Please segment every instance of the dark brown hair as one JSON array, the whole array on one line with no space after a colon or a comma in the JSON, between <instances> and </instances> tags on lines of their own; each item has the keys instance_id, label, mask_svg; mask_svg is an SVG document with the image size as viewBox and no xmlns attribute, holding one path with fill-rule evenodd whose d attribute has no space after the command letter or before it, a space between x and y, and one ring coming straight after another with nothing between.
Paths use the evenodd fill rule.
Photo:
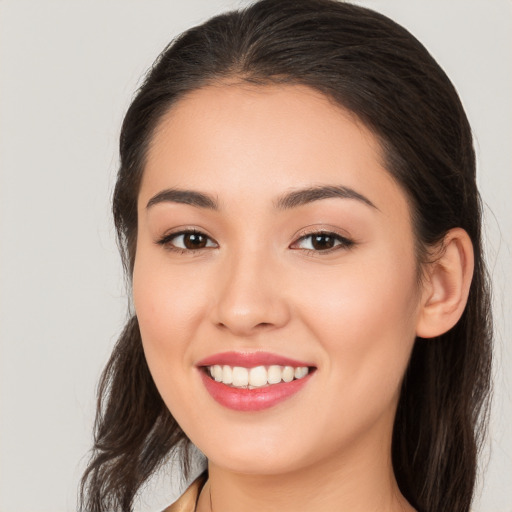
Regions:
<instances>
[{"instance_id":1,"label":"dark brown hair","mask_svg":"<svg viewBox=\"0 0 512 512\"><path fill-rule=\"evenodd\" d=\"M488 282L481 249L481 207L475 180L475 158L470 127L454 86L427 51L409 32L381 14L358 6L329 0L262 0L245 9L218 16L182 34L164 50L148 74L125 116L120 139L121 162L114 194L113 211L126 273L131 277L137 234L137 198L148 145L161 118L182 95L212 83L228 79L260 84L302 84L319 91L357 115L379 138L389 171L408 195L411 206L420 264L427 258L428 247L441 241L449 229L461 226L469 235L474 246L475 269L467 306L457 326L436 339L417 339L403 383L393 432L392 455L394 470L401 492L419 512L468 512L473 495L478 450L486 424L491 362L491 321ZM137 320L133 316L122 333L100 382L93 455L82 480L81 508L88 512L131 510L138 489L175 449L180 449L182 462L188 464L188 440L165 406L153 382L144 357Z\"/></svg>"}]
</instances>

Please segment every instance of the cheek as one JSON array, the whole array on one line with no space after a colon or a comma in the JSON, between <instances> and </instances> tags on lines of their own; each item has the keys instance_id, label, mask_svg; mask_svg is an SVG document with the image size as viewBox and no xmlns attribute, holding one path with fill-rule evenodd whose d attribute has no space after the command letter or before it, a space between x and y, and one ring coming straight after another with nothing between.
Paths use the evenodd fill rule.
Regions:
<instances>
[{"instance_id":1,"label":"cheek","mask_svg":"<svg viewBox=\"0 0 512 512\"><path fill-rule=\"evenodd\" d=\"M198 325L203 303L201 289L201 279L197 275L191 276L186 270L179 272L169 270L169 265L165 263L165 254L148 254L141 250L137 257L134 268L133 281L133 299L142 337L145 353L152 372L157 381L157 372L160 367L164 373L165 368L175 367L177 372L188 356L187 347L194 334L195 329Z\"/></svg>"},{"instance_id":2,"label":"cheek","mask_svg":"<svg viewBox=\"0 0 512 512\"><path fill-rule=\"evenodd\" d=\"M169 263L169 256L164 249L148 247L148 243L143 240L138 248L134 266L133 279L133 299L139 322L143 328L154 335L163 335L167 332L178 336L186 334L183 330L195 320L199 313L203 301L204 291L202 287L205 278L197 270L197 266L190 266L190 262L186 262L178 267Z\"/></svg>"},{"instance_id":3,"label":"cheek","mask_svg":"<svg viewBox=\"0 0 512 512\"><path fill-rule=\"evenodd\" d=\"M346 272L341 269L332 275L320 280L310 279L307 285L309 293L303 295L301 309L304 322L322 344L331 375L339 389L350 389L353 397L366 400L373 395L382 398L382 393L389 393L389 400L397 392L407 365L415 338L416 313L418 306L418 293L415 270L412 257L402 260L380 257L379 261L367 262L363 265L350 265Z\"/></svg>"},{"instance_id":4,"label":"cheek","mask_svg":"<svg viewBox=\"0 0 512 512\"><path fill-rule=\"evenodd\" d=\"M184 418L185 425L201 422L199 411L190 398L190 369L193 364L194 356L191 351L192 341L198 329L202 305L200 301L201 293L199 289L202 281L189 276L187 272L170 272L167 264L153 254L146 255L141 249L134 266L133 283L133 300L139 324L146 361L156 386L162 398L177 420L181 425Z\"/></svg>"}]
</instances>

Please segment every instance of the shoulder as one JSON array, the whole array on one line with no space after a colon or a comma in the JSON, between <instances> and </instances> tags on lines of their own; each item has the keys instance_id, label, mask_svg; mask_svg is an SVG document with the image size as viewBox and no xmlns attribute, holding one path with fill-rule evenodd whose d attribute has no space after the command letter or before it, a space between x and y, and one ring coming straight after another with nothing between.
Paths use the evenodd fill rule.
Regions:
<instances>
[{"instance_id":1,"label":"shoulder","mask_svg":"<svg viewBox=\"0 0 512 512\"><path fill-rule=\"evenodd\" d=\"M197 500L199 496L199 494L207 479L207 475L202 473L197 479L193 481L177 501L172 504L162 512L195 512Z\"/></svg>"}]
</instances>

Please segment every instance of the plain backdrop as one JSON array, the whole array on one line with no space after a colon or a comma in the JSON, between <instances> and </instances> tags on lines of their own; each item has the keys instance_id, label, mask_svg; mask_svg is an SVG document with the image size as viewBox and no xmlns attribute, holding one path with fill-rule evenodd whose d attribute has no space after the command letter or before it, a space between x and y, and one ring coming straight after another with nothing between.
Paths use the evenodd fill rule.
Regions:
<instances>
[{"instance_id":1,"label":"plain backdrop","mask_svg":"<svg viewBox=\"0 0 512 512\"><path fill-rule=\"evenodd\" d=\"M171 38L187 28L223 10L246 4L231 0L0 0L0 512L75 511L77 484L90 447L96 383L126 316L126 297L110 214L110 201L117 164L117 140L122 117L144 72ZM486 207L485 218L489 264L495 286L496 343L495 396L489 441L481 466L479 484L481 492L474 505L475 512L512 512L512 350L511 346L512 244L512 4L510 0L371 0L358 2L381 11L405 26L423 42L452 79L461 96L474 130L479 167L479 182ZM150 485L139 503L139 510L155 511L169 503L180 489L170 489L165 474Z\"/></svg>"}]
</instances>

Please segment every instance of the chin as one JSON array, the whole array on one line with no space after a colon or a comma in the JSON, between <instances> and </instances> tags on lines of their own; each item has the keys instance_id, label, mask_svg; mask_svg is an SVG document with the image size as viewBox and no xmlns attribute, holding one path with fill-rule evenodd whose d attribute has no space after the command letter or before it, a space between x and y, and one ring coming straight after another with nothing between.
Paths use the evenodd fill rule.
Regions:
<instances>
[{"instance_id":1,"label":"chin","mask_svg":"<svg viewBox=\"0 0 512 512\"><path fill-rule=\"evenodd\" d=\"M285 453L274 453L273 456L266 456L261 453L256 453L252 450L239 451L237 454L235 450L229 450L228 453L214 454L213 457L207 457L209 462L220 468L230 472L241 474L258 476L283 474L290 473L302 467L303 461L291 456L287 457Z\"/></svg>"},{"instance_id":2,"label":"chin","mask_svg":"<svg viewBox=\"0 0 512 512\"><path fill-rule=\"evenodd\" d=\"M266 429L261 427L245 429L237 426L230 429L215 429L216 433L223 432L222 436L199 433L196 439L192 434L191 439L207 458L209 462L230 472L255 475L267 475L288 473L308 462L303 459L307 458L307 438L300 439L296 436L287 434L286 430L276 432L275 428Z\"/></svg>"}]
</instances>

